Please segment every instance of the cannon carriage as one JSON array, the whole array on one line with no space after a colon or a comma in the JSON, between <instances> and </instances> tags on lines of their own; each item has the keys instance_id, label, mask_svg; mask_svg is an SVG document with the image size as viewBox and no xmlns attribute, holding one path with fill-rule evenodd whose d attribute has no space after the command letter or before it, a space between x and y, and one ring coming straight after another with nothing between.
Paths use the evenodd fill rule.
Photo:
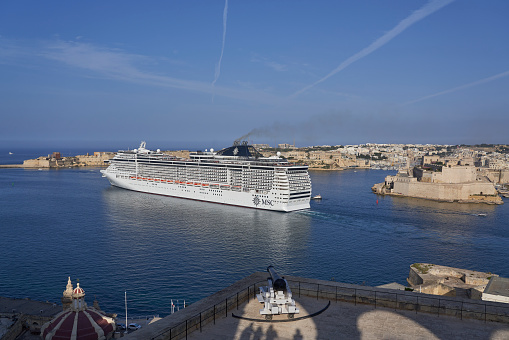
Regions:
<instances>
[{"instance_id":1,"label":"cannon carriage","mask_svg":"<svg viewBox=\"0 0 509 340\"><path fill-rule=\"evenodd\" d=\"M268 283L268 286L263 286L259 288L260 292L257 296L258 301L264 304L264 308L260 309L260 314L265 316L266 320L271 320L273 315L288 314L288 319L293 319L294 315L299 313L299 309L296 306L295 301L292 297L292 293L289 285L286 279L278 275L273 266L269 266L267 270L271 276L267 279Z\"/></svg>"}]
</instances>

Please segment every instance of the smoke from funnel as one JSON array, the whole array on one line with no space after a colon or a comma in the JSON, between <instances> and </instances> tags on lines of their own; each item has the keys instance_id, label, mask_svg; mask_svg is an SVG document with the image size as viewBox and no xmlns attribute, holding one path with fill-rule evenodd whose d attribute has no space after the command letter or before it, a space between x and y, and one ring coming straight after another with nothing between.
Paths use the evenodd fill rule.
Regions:
<instances>
[{"instance_id":1,"label":"smoke from funnel","mask_svg":"<svg viewBox=\"0 0 509 340\"><path fill-rule=\"evenodd\" d=\"M236 143L251 137L264 138L272 140L278 139L279 140L291 140L296 138L302 141L312 142L322 137L336 135L337 129L352 121L352 116L350 112L346 111L335 111L325 114L319 114L311 116L308 120L300 122L286 123L275 122L271 125L269 125L252 129L251 131L235 140Z\"/></svg>"},{"instance_id":2,"label":"smoke from funnel","mask_svg":"<svg viewBox=\"0 0 509 340\"><path fill-rule=\"evenodd\" d=\"M235 144L241 141L246 140L250 137L261 137L274 138L278 137L277 133L277 129L273 126L266 126L268 127L256 128L255 128L248 133L240 137L235 140ZM278 126L281 124L277 124Z\"/></svg>"}]
</instances>

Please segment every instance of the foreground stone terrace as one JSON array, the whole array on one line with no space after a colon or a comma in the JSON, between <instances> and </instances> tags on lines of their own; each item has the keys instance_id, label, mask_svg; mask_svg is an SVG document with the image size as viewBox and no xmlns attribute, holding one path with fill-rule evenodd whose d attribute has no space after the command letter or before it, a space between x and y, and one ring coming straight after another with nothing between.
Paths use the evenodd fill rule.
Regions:
<instances>
[{"instance_id":1,"label":"foreground stone terrace","mask_svg":"<svg viewBox=\"0 0 509 340\"><path fill-rule=\"evenodd\" d=\"M258 313L261 305L253 296L258 286L266 284L267 273L255 273L218 292L191 305L187 308L128 335L126 339L241 339L403 339L411 338L426 339L509 339L509 306L498 303L488 303L454 297L446 299L430 295L379 288L351 285L342 283L287 276L291 284L295 299L302 312L295 317L305 316L321 310L331 301L330 307L315 317L289 322L265 322ZM260 320L256 321L234 318L231 314ZM278 316L272 321L287 320L286 316Z\"/></svg>"},{"instance_id":2,"label":"foreground stone terrace","mask_svg":"<svg viewBox=\"0 0 509 340\"><path fill-rule=\"evenodd\" d=\"M442 316L383 308L375 308L371 305L356 305L345 302L331 302L330 307L321 314L311 318L289 322L274 323L256 322L236 318L229 316L216 321L215 325L211 323L203 327L201 334L199 330L189 334L188 339L200 340L205 339L330 339L509 339L509 325L505 324L466 319L462 320L451 316ZM327 304L327 300L308 297L295 298L303 315L313 313L322 309ZM240 306L238 311L233 309L233 314L262 320L258 312L262 305L256 301L252 300ZM287 316L282 316L277 319L285 320Z\"/></svg>"}]
</instances>

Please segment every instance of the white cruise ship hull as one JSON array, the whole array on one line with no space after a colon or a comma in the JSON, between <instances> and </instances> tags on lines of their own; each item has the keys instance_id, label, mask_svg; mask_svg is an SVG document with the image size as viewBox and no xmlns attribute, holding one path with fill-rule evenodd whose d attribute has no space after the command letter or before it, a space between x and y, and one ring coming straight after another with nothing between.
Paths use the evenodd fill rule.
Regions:
<instances>
[{"instance_id":1,"label":"white cruise ship hull","mask_svg":"<svg viewBox=\"0 0 509 340\"><path fill-rule=\"evenodd\" d=\"M107 178L112 185L121 188L140 192L195 200L251 208L287 212L302 210L310 208L309 197L305 198L291 200L288 202L284 202L280 199L278 191L272 190L264 194L257 193L256 191L248 192L239 192L231 190L217 189L206 186L191 184L178 183L153 179L139 179L133 176L125 176L109 173L105 170L102 170L103 176Z\"/></svg>"},{"instance_id":2,"label":"white cruise ship hull","mask_svg":"<svg viewBox=\"0 0 509 340\"><path fill-rule=\"evenodd\" d=\"M306 165L292 164L278 156L265 158L246 142L236 143L231 147L216 152L210 151L191 153L188 158L179 158L158 151L154 152L145 148L145 142L142 142L139 149L119 151L111 160L108 168L101 171L113 186L135 191L195 200L259 209L289 212L310 208L311 183Z\"/></svg>"}]
</instances>

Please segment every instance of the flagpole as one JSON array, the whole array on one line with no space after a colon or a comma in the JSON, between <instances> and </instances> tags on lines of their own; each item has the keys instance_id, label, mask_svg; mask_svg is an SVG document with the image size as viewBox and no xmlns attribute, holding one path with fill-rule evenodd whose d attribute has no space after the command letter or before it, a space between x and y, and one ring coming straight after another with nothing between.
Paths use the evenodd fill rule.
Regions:
<instances>
[{"instance_id":1,"label":"flagpole","mask_svg":"<svg viewBox=\"0 0 509 340\"><path fill-rule=\"evenodd\" d=\"M127 331L127 303L126 290L125 292L125 308L126 318L125 325Z\"/></svg>"}]
</instances>

